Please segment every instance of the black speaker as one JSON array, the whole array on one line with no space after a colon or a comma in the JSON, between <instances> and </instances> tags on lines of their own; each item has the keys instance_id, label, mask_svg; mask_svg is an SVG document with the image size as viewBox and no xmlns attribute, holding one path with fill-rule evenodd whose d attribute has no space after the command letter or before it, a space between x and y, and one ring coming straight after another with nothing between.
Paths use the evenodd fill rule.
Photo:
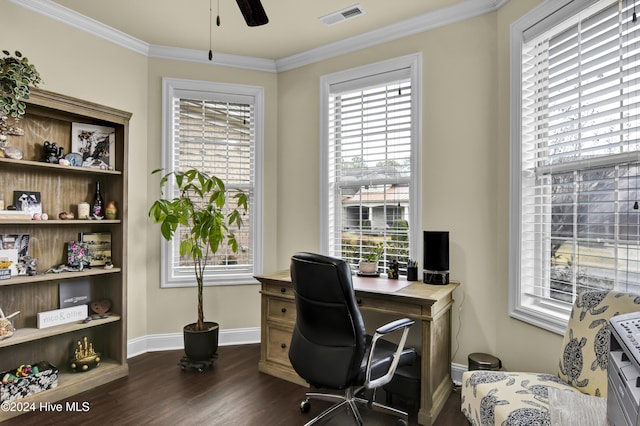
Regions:
<instances>
[{"instance_id":1,"label":"black speaker","mask_svg":"<svg viewBox=\"0 0 640 426\"><path fill-rule=\"evenodd\" d=\"M423 282L430 284L449 284L449 231L424 231L424 277Z\"/></svg>"}]
</instances>

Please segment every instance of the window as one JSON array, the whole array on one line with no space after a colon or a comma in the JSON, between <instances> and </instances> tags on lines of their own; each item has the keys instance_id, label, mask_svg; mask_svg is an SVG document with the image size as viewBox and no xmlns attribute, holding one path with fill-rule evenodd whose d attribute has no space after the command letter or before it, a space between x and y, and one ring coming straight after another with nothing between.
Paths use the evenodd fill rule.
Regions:
<instances>
[{"instance_id":1,"label":"window","mask_svg":"<svg viewBox=\"0 0 640 426\"><path fill-rule=\"evenodd\" d=\"M380 245L385 249L379 265L385 268L390 260L398 260L400 272L405 272L408 259L419 259L419 241L421 230L419 209L421 202L417 183L420 179L419 73L421 55L413 55L326 76L321 79L322 101L322 246L323 252L346 259L355 268L360 259Z\"/></svg>"},{"instance_id":2,"label":"window","mask_svg":"<svg viewBox=\"0 0 640 426\"><path fill-rule=\"evenodd\" d=\"M235 233L240 243L239 252L233 253L229 247L221 246L205 273L205 284L240 284L254 282L253 275L261 271L261 203L262 191L259 185L262 167L263 88L164 78L163 86L163 167L166 172L195 168L221 178L227 186L228 198L232 198L234 189L240 189L249 195L249 208L243 219L243 227ZM181 258L179 254L179 240L166 241L162 239L162 287L175 287L195 285L192 263L190 258ZM175 193L176 189L167 187L163 192L169 194Z\"/></svg>"},{"instance_id":3,"label":"window","mask_svg":"<svg viewBox=\"0 0 640 426\"><path fill-rule=\"evenodd\" d=\"M546 3L512 27L512 72L517 86L512 88L514 122L512 128L511 252L514 257L510 261L510 312L512 316L563 334L571 305L577 294L588 289L611 289L640 292L640 212L638 205L640 154L639 127L640 25L632 20L633 1L603 1Z\"/></svg>"}]
</instances>

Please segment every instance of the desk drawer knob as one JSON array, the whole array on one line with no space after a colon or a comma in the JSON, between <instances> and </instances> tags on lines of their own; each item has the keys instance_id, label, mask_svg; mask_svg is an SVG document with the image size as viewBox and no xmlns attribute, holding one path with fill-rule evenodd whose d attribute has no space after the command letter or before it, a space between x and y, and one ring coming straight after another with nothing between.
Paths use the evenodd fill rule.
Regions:
<instances>
[{"instance_id":1,"label":"desk drawer knob","mask_svg":"<svg viewBox=\"0 0 640 426\"><path fill-rule=\"evenodd\" d=\"M282 343L281 346L282 349L284 349L288 346L284 343Z\"/></svg>"},{"instance_id":2,"label":"desk drawer knob","mask_svg":"<svg viewBox=\"0 0 640 426\"><path fill-rule=\"evenodd\" d=\"M362 299L357 299L357 303L358 305L362 305Z\"/></svg>"},{"instance_id":3,"label":"desk drawer knob","mask_svg":"<svg viewBox=\"0 0 640 426\"><path fill-rule=\"evenodd\" d=\"M280 291L282 292L280 293L286 293L286 288L282 287Z\"/></svg>"},{"instance_id":4,"label":"desk drawer knob","mask_svg":"<svg viewBox=\"0 0 640 426\"><path fill-rule=\"evenodd\" d=\"M287 309L283 307L282 309L281 307L281 312L284 313L286 313Z\"/></svg>"}]
</instances>

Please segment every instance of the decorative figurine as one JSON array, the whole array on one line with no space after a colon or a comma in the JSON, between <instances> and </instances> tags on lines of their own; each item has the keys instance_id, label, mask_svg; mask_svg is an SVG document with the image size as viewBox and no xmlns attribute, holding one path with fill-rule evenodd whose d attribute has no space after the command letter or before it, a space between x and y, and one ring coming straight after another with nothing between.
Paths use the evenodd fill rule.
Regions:
<instances>
[{"instance_id":1,"label":"decorative figurine","mask_svg":"<svg viewBox=\"0 0 640 426\"><path fill-rule=\"evenodd\" d=\"M18 270L18 275L25 275L32 276L37 275L37 259L33 258L30 256L24 256L20 257L16 266Z\"/></svg>"},{"instance_id":2,"label":"decorative figurine","mask_svg":"<svg viewBox=\"0 0 640 426\"><path fill-rule=\"evenodd\" d=\"M117 217L117 209L116 202L114 201L108 201L105 207L105 213L106 219L111 220L115 220Z\"/></svg>"},{"instance_id":3,"label":"decorative figurine","mask_svg":"<svg viewBox=\"0 0 640 426\"><path fill-rule=\"evenodd\" d=\"M58 144L54 142L45 141L44 144L45 153L43 161L48 163L57 164L59 163L59 159L64 157L64 147L58 147Z\"/></svg>"},{"instance_id":4,"label":"decorative figurine","mask_svg":"<svg viewBox=\"0 0 640 426\"><path fill-rule=\"evenodd\" d=\"M399 277L398 261L394 259L389 262L388 271L388 278L391 279L398 279Z\"/></svg>"},{"instance_id":5,"label":"decorative figurine","mask_svg":"<svg viewBox=\"0 0 640 426\"><path fill-rule=\"evenodd\" d=\"M102 300L95 301L90 304L91 310L96 314L91 316L94 319L103 318L108 318L111 314L109 311L111 307L111 302L107 299L100 299Z\"/></svg>"},{"instance_id":6,"label":"decorative figurine","mask_svg":"<svg viewBox=\"0 0 640 426\"><path fill-rule=\"evenodd\" d=\"M87 323L92 320L105 319L112 315L109 311L111 305L111 301L107 299L100 299L102 300L95 301L90 304L90 307L94 314L92 314L83 320L83 323Z\"/></svg>"},{"instance_id":7,"label":"decorative figurine","mask_svg":"<svg viewBox=\"0 0 640 426\"><path fill-rule=\"evenodd\" d=\"M70 366L73 371L80 372L87 371L98 366L101 360L100 353L95 352L93 344L89 342L87 337L83 337L82 341L78 340L77 343L77 347L74 352L74 357L71 361Z\"/></svg>"}]
</instances>

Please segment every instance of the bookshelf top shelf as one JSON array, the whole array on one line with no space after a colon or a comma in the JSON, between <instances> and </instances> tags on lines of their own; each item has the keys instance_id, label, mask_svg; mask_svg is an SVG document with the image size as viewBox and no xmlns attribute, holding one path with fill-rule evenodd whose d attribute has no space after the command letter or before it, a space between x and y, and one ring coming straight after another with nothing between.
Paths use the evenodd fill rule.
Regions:
<instances>
[{"instance_id":1,"label":"bookshelf top shelf","mask_svg":"<svg viewBox=\"0 0 640 426\"><path fill-rule=\"evenodd\" d=\"M65 166L57 164L28 160L19 160L7 158L0 158L0 167L26 167L34 169L51 170L60 173L77 173L101 175L121 175L123 172L116 170L105 170L96 168Z\"/></svg>"}]
</instances>

